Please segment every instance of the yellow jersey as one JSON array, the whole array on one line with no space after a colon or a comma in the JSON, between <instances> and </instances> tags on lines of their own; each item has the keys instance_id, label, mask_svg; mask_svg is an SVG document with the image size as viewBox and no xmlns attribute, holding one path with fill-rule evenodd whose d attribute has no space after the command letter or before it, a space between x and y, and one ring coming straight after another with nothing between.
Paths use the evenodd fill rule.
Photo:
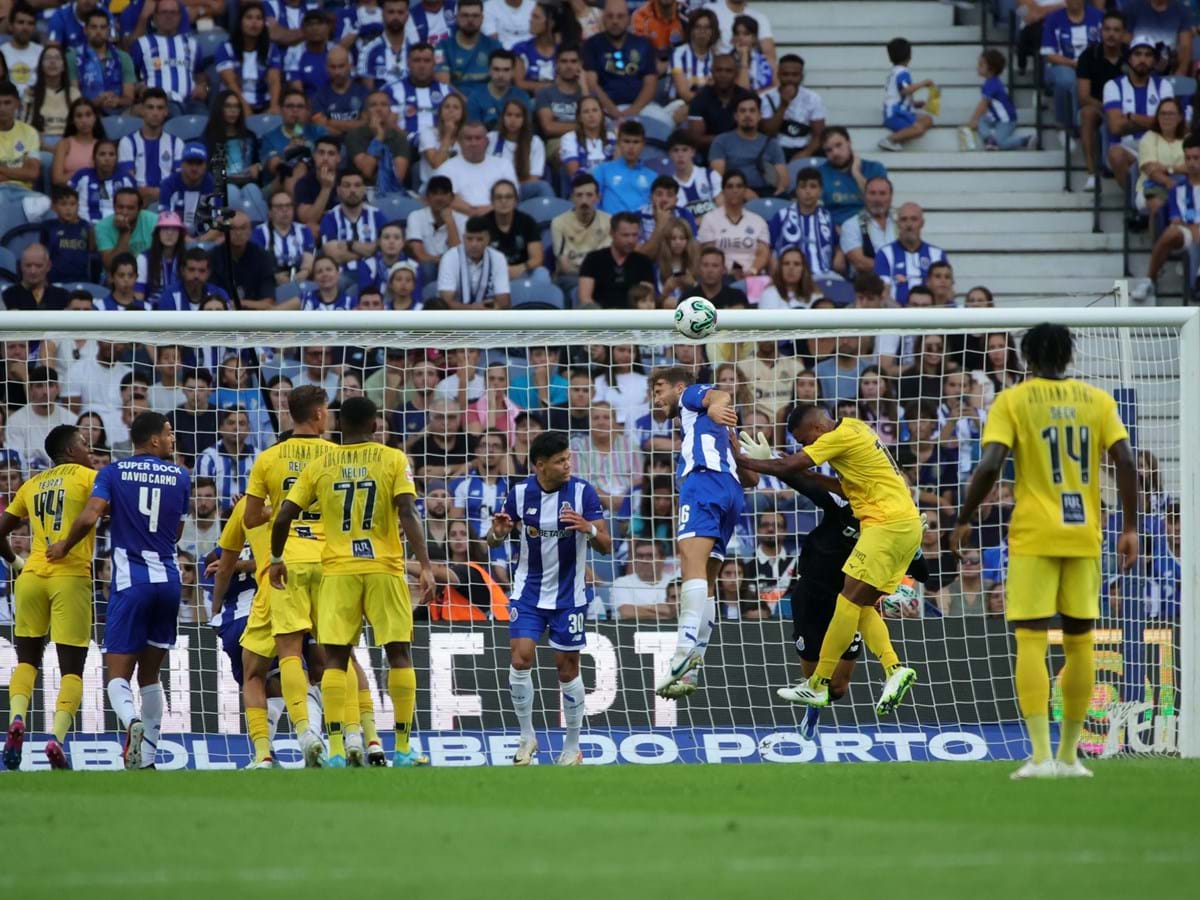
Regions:
<instances>
[{"instance_id":1,"label":"yellow jersey","mask_svg":"<svg viewBox=\"0 0 1200 900\"><path fill-rule=\"evenodd\" d=\"M904 521L920 517L910 488L888 450L883 446L875 432L866 423L854 418L841 418L835 427L804 449L816 466L828 461L839 475L847 499L855 516L863 526Z\"/></svg>"},{"instance_id":2,"label":"yellow jersey","mask_svg":"<svg viewBox=\"0 0 1200 900\"><path fill-rule=\"evenodd\" d=\"M404 574L404 547L399 531L399 523L393 500L402 495L417 495L410 464L404 452L375 442L363 442L339 446L308 466L288 494L287 499L305 510L315 501L319 507L325 535L325 549L322 559L324 574Z\"/></svg>"},{"instance_id":3,"label":"yellow jersey","mask_svg":"<svg viewBox=\"0 0 1200 900\"><path fill-rule=\"evenodd\" d=\"M339 446L317 436L293 436L263 451L254 463L248 481L246 493L263 500L271 507L271 523L283 501L309 463ZM319 510L306 508L293 522L285 556L289 564L317 563L322 558L324 537Z\"/></svg>"},{"instance_id":4,"label":"yellow jersey","mask_svg":"<svg viewBox=\"0 0 1200 900\"><path fill-rule=\"evenodd\" d=\"M29 155L36 158L41 148L39 132L26 122L16 121L8 132L0 131L0 165L14 167L21 166ZM15 180L9 183L19 185L27 189L32 189L32 183Z\"/></svg>"},{"instance_id":5,"label":"yellow jersey","mask_svg":"<svg viewBox=\"0 0 1200 900\"><path fill-rule=\"evenodd\" d=\"M260 590L268 584L267 573L270 563L270 523L247 530L244 524L244 516L246 501L243 496L234 506L222 530L218 543L223 552L241 555L248 542L255 564L255 577Z\"/></svg>"},{"instance_id":6,"label":"yellow jersey","mask_svg":"<svg viewBox=\"0 0 1200 900\"><path fill-rule=\"evenodd\" d=\"M1015 504L1009 531L1009 549L1011 554L1062 557L1099 557L1101 550L1100 472L1101 454L1129 435L1120 418L1115 400L1105 391L1074 379L1055 380L1032 378L999 394L989 411L981 443L1000 443L1012 450L1016 471L1014 492Z\"/></svg>"},{"instance_id":7,"label":"yellow jersey","mask_svg":"<svg viewBox=\"0 0 1200 900\"><path fill-rule=\"evenodd\" d=\"M31 526L31 549L24 571L43 576L66 575L91 577L95 530L91 530L60 562L46 560L45 551L50 545L64 539L73 522L81 514L91 495L97 472L92 468L70 463L51 468L32 477L21 486L6 511L18 518L28 518Z\"/></svg>"}]
</instances>

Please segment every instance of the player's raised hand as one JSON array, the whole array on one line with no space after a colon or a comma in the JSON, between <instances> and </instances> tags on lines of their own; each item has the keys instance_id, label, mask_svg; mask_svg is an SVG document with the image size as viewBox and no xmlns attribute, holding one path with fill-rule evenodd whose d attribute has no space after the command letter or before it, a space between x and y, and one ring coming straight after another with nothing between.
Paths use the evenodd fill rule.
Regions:
<instances>
[{"instance_id":1,"label":"player's raised hand","mask_svg":"<svg viewBox=\"0 0 1200 900\"><path fill-rule=\"evenodd\" d=\"M950 538L950 548L956 557L961 560L965 551L965 546L971 535L972 527L971 522L959 522L954 529Z\"/></svg>"},{"instance_id":2,"label":"player's raised hand","mask_svg":"<svg viewBox=\"0 0 1200 900\"><path fill-rule=\"evenodd\" d=\"M761 460L772 459L773 451L766 437L760 431L754 439L746 432L738 432L738 441L742 453L748 458Z\"/></svg>"},{"instance_id":3,"label":"player's raised hand","mask_svg":"<svg viewBox=\"0 0 1200 900\"><path fill-rule=\"evenodd\" d=\"M1135 565L1139 557L1139 541L1136 529L1125 529L1118 538L1117 549L1120 562L1121 571L1127 571Z\"/></svg>"},{"instance_id":4,"label":"player's raised hand","mask_svg":"<svg viewBox=\"0 0 1200 900\"><path fill-rule=\"evenodd\" d=\"M498 539L502 539L507 537L513 528L513 521L509 515L503 512L499 512L493 515L491 528L492 534Z\"/></svg>"},{"instance_id":5,"label":"player's raised hand","mask_svg":"<svg viewBox=\"0 0 1200 900\"><path fill-rule=\"evenodd\" d=\"M284 590L286 587L288 574L286 565L283 561L271 564L268 571L270 583L276 590Z\"/></svg>"},{"instance_id":6,"label":"player's raised hand","mask_svg":"<svg viewBox=\"0 0 1200 900\"><path fill-rule=\"evenodd\" d=\"M220 564L220 557L217 557L208 563L205 569L205 576L210 577L215 576Z\"/></svg>"},{"instance_id":7,"label":"player's raised hand","mask_svg":"<svg viewBox=\"0 0 1200 900\"><path fill-rule=\"evenodd\" d=\"M59 541L50 545L47 549L45 554L47 561L55 561L63 559L67 554L67 549L64 541Z\"/></svg>"},{"instance_id":8,"label":"player's raised hand","mask_svg":"<svg viewBox=\"0 0 1200 900\"><path fill-rule=\"evenodd\" d=\"M594 526L591 522L587 520L578 512L572 509L566 509L561 511L559 517L561 521L567 523L569 530L590 534Z\"/></svg>"}]
</instances>

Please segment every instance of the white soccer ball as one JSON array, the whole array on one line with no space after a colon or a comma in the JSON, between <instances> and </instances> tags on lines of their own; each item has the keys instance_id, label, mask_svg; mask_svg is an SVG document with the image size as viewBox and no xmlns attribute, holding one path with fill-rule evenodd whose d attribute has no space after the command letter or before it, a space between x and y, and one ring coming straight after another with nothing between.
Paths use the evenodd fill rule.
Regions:
<instances>
[{"instance_id":1,"label":"white soccer ball","mask_svg":"<svg viewBox=\"0 0 1200 900\"><path fill-rule=\"evenodd\" d=\"M919 590L915 581L910 575L905 577L894 593L884 598L882 602L882 615L887 618L921 618L921 599Z\"/></svg>"},{"instance_id":2,"label":"white soccer ball","mask_svg":"<svg viewBox=\"0 0 1200 900\"><path fill-rule=\"evenodd\" d=\"M680 302L675 309L675 327L680 334L691 339L703 339L714 333L717 327L717 311L711 302L702 297L691 297Z\"/></svg>"}]
</instances>

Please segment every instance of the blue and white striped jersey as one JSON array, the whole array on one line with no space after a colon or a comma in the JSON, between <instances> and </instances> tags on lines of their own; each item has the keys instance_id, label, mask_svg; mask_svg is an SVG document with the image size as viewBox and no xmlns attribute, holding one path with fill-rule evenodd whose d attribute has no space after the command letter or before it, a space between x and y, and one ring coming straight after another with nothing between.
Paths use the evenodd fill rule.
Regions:
<instances>
[{"instance_id":1,"label":"blue and white striped jersey","mask_svg":"<svg viewBox=\"0 0 1200 900\"><path fill-rule=\"evenodd\" d=\"M219 47L215 55L215 60L217 72L234 71L244 94L251 107L257 110L270 102L268 75L270 69L280 70L282 79L283 59L282 50L277 46L271 45L264 63L255 51L235 51L228 41Z\"/></svg>"},{"instance_id":2,"label":"blue and white striped jersey","mask_svg":"<svg viewBox=\"0 0 1200 900\"><path fill-rule=\"evenodd\" d=\"M825 275L831 271L834 257L838 244L838 231L831 214L824 206L818 205L811 214L803 214L795 203L777 212L769 224L771 245L774 252L779 254L789 247L796 247L802 250L814 277Z\"/></svg>"},{"instance_id":3,"label":"blue and white striped jersey","mask_svg":"<svg viewBox=\"0 0 1200 900\"><path fill-rule=\"evenodd\" d=\"M217 494L222 511L226 513L232 508L235 498L245 493L247 483L253 465L258 456L258 451L248 444L244 444L236 454L227 452L221 442L207 448L198 456L194 467L196 477L207 477L213 479L217 488ZM247 417L253 422L253 417L249 413Z\"/></svg>"},{"instance_id":4,"label":"blue and white striped jersey","mask_svg":"<svg viewBox=\"0 0 1200 900\"><path fill-rule=\"evenodd\" d=\"M136 584L181 583L176 558L176 546L181 520L188 510L192 478L183 466L148 455L138 455L109 464L97 476L92 495L109 502L109 534L112 550L112 590L125 590Z\"/></svg>"},{"instance_id":5,"label":"blue and white striped jersey","mask_svg":"<svg viewBox=\"0 0 1200 900\"><path fill-rule=\"evenodd\" d=\"M906 66L896 65L891 71L885 83L885 92L883 108L884 120L898 112L911 112L913 108L912 95L904 96L901 91L913 83L912 74Z\"/></svg>"},{"instance_id":6,"label":"blue and white striped jersey","mask_svg":"<svg viewBox=\"0 0 1200 900\"><path fill-rule=\"evenodd\" d=\"M682 74L691 85L695 89L707 84L712 74L712 66L714 54L711 49L703 56L697 56L690 44L684 43L672 49L671 68L672 74L677 73ZM670 91L672 99L678 95L673 82Z\"/></svg>"},{"instance_id":7,"label":"blue and white striped jersey","mask_svg":"<svg viewBox=\"0 0 1200 900\"><path fill-rule=\"evenodd\" d=\"M1145 86L1139 87L1134 85L1128 75L1110 80L1105 84L1103 92L1103 108L1107 111L1115 108L1124 114L1135 114L1153 117L1161 100L1174 96L1172 83L1166 79L1152 73ZM1121 136L1120 143L1134 149L1145 132L1137 132Z\"/></svg>"},{"instance_id":8,"label":"blue and white striped jersey","mask_svg":"<svg viewBox=\"0 0 1200 900\"><path fill-rule=\"evenodd\" d=\"M325 303L317 290L312 290L304 293L301 303L301 311L351 311L357 306L357 294L346 291L339 291L332 302Z\"/></svg>"},{"instance_id":9,"label":"blue and white striped jersey","mask_svg":"<svg viewBox=\"0 0 1200 900\"><path fill-rule=\"evenodd\" d=\"M323 216L320 223L320 242L323 246L328 241L377 241L380 229L384 223L378 209L364 203L356 220L352 220L347 217L340 203ZM343 268L346 272L357 273L360 262L356 260L345 264Z\"/></svg>"},{"instance_id":10,"label":"blue and white striped jersey","mask_svg":"<svg viewBox=\"0 0 1200 900\"><path fill-rule=\"evenodd\" d=\"M120 140L118 150L119 162L130 166L134 177L138 184L153 187L160 187L163 180L176 171L182 158L184 143L180 138L164 133L157 139L144 138L140 129L127 135Z\"/></svg>"},{"instance_id":11,"label":"blue and white striped jersey","mask_svg":"<svg viewBox=\"0 0 1200 900\"><path fill-rule=\"evenodd\" d=\"M410 141L415 141L418 132L424 128L435 128L437 112L446 96L454 92L452 87L436 80L426 87L417 87L406 77L389 85L387 92L391 98L392 106Z\"/></svg>"},{"instance_id":12,"label":"blue and white striped jersey","mask_svg":"<svg viewBox=\"0 0 1200 900\"><path fill-rule=\"evenodd\" d=\"M991 77L984 82L981 89L982 96L988 99L988 114L993 122L1014 122L1018 119L1015 107L1002 80L998 77Z\"/></svg>"},{"instance_id":13,"label":"blue and white striped jersey","mask_svg":"<svg viewBox=\"0 0 1200 900\"><path fill-rule=\"evenodd\" d=\"M508 495L510 486L508 478L501 476L491 483L483 476L476 474L471 474L451 482L450 487L453 508L465 510L467 519L475 536L482 537L490 528L493 515L501 510Z\"/></svg>"},{"instance_id":14,"label":"blue and white striped jersey","mask_svg":"<svg viewBox=\"0 0 1200 900\"><path fill-rule=\"evenodd\" d=\"M595 167L614 158L615 148L615 133L609 132L604 139L587 137L581 149L577 132L571 131L562 136L559 149L559 157L563 164L574 161L579 164L579 172L588 172Z\"/></svg>"},{"instance_id":15,"label":"blue and white striped jersey","mask_svg":"<svg viewBox=\"0 0 1200 900\"><path fill-rule=\"evenodd\" d=\"M147 32L132 45L131 54L139 80L143 86L162 88L171 100L183 104L188 100L195 85L195 75L201 68L196 41L193 36L183 34L167 37Z\"/></svg>"},{"instance_id":16,"label":"blue and white striped jersey","mask_svg":"<svg viewBox=\"0 0 1200 900\"><path fill-rule=\"evenodd\" d=\"M512 49L514 53L524 61L526 67L525 78L530 81L552 82L555 78L555 55L543 56L538 52L534 38L517 43Z\"/></svg>"},{"instance_id":17,"label":"blue and white striped jersey","mask_svg":"<svg viewBox=\"0 0 1200 900\"><path fill-rule=\"evenodd\" d=\"M408 43L406 39L397 52L388 42L386 34L382 34L365 45L358 57L358 77L374 79L376 88L383 88L408 76L407 55Z\"/></svg>"},{"instance_id":18,"label":"blue and white striped jersey","mask_svg":"<svg viewBox=\"0 0 1200 900\"><path fill-rule=\"evenodd\" d=\"M191 235L196 236L196 212L200 201L205 195L212 194L214 190L213 176L207 171L198 185L193 187L185 183L182 172L175 172L163 179L160 185L159 210L176 212L180 216Z\"/></svg>"},{"instance_id":19,"label":"blue and white striped jersey","mask_svg":"<svg viewBox=\"0 0 1200 900\"><path fill-rule=\"evenodd\" d=\"M694 165L690 177L685 181L675 174L675 179L679 187L679 203L688 209L697 220L716 207L715 199L721 194L721 180L718 174L702 167Z\"/></svg>"},{"instance_id":20,"label":"blue and white striped jersey","mask_svg":"<svg viewBox=\"0 0 1200 900\"><path fill-rule=\"evenodd\" d=\"M384 27L381 5L369 7L360 3L359 5L341 9L338 14L333 41L340 43L347 34L356 34L354 49L357 56L361 56L362 51L373 41L381 35Z\"/></svg>"},{"instance_id":21,"label":"blue and white striped jersey","mask_svg":"<svg viewBox=\"0 0 1200 900\"><path fill-rule=\"evenodd\" d=\"M677 479L681 480L693 471L702 470L727 473L737 481L735 458L731 448L728 429L716 423L706 414L703 402L708 393L717 386L712 384L695 384L686 388L681 397L679 414L681 422L682 443L677 469Z\"/></svg>"},{"instance_id":22,"label":"blue and white striped jersey","mask_svg":"<svg viewBox=\"0 0 1200 900\"><path fill-rule=\"evenodd\" d=\"M285 28L291 30L301 30L304 14L310 9L319 9L322 5L315 0L302 0L298 5L291 5L282 0L267 0L264 4L266 22L277 21Z\"/></svg>"},{"instance_id":23,"label":"blue and white striped jersey","mask_svg":"<svg viewBox=\"0 0 1200 900\"><path fill-rule=\"evenodd\" d=\"M949 262L947 254L940 248L922 242L915 251L910 251L898 240L878 248L875 259L876 274L892 287L893 299L902 306L907 304L908 292L912 287L922 284L932 264L941 261Z\"/></svg>"},{"instance_id":24,"label":"blue and white striped jersey","mask_svg":"<svg viewBox=\"0 0 1200 900\"><path fill-rule=\"evenodd\" d=\"M129 305L123 305L116 300L112 293L103 298L95 298L92 303L95 309L101 311L152 311L157 307L148 301L135 299Z\"/></svg>"},{"instance_id":25,"label":"blue and white striped jersey","mask_svg":"<svg viewBox=\"0 0 1200 900\"><path fill-rule=\"evenodd\" d=\"M641 223L640 240L645 242L654 234L656 223L652 202L642 206L639 211ZM696 219L688 208L679 201L683 199L678 197L674 215L688 224L694 235L699 227Z\"/></svg>"},{"instance_id":26,"label":"blue and white striped jersey","mask_svg":"<svg viewBox=\"0 0 1200 900\"><path fill-rule=\"evenodd\" d=\"M1200 185L1193 185L1188 179L1181 179L1172 187L1169 197L1169 218L1172 222L1177 220L1187 224L1195 224L1200 223Z\"/></svg>"},{"instance_id":27,"label":"blue and white striped jersey","mask_svg":"<svg viewBox=\"0 0 1200 900\"><path fill-rule=\"evenodd\" d=\"M94 225L104 218L112 214L114 197L117 190L123 187L138 187L128 167L118 164L112 177L103 180L94 168L90 167L78 170L71 178L69 183L79 194L79 212L82 219Z\"/></svg>"},{"instance_id":28,"label":"blue and white striped jersey","mask_svg":"<svg viewBox=\"0 0 1200 900\"><path fill-rule=\"evenodd\" d=\"M518 546L518 562L510 597L514 603L545 609L564 609L585 607L588 602L585 583L587 540L586 534L569 529L559 516L564 509L573 509L590 522L603 519L603 510L597 492L588 482L573 476L555 492L544 492L534 474L508 492L503 511L512 519Z\"/></svg>"},{"instance_id":29,"label":"blue and white striped jersey","mask_svg":"<svg viewBox=\"0 0 1200 900\"><path fill-rule=\"evenodd\" d=\"M406 29L406 44L411 45L423 42L430 43L437 51L438 45L449 39L456 24L456 3L452 0L443 0L440 10L433 12L428 11L423 2L410 4L410 14Z\"/></svg>"},{"instance_id":30,"label":"blue and white striped jersey","mask_svg":"<svg viewBox=\"0 0 1200 900\"><path fill-rule=\"evenodd\" d=\"M296 268L302 263L304 252L315 252L312 230L297 222L293 223L291 229L285 234L278 233L268 221L256 227L252 232L251 241L271 253L278 268Z\"/></svg>"}]
</instances>

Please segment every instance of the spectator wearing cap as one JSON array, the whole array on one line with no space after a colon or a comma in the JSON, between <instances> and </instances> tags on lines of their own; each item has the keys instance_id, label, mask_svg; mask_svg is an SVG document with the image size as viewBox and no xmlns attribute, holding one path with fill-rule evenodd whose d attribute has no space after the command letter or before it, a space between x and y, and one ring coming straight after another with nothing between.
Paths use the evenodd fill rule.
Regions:
<instances>
[{"instance_id":1,"label":"spectator wearing cap","mask_svg":"<svg viewBox=\"0 0 1200 900\"><path fill-rule=\"evenodd\" d=\"M133 103L136 80L132 58L109 40L111 28L109 15L104 9L97 7L87 14L85 28L85 44L67 53L68 81L82 96L91 101L106 115L123 112Z\"/></svg>"},{"instance_id":2,"label":"spectator wearing cap","mask_svg":"<svg viewBox=\"0 0 1200 900\"><path fill-rule=\"evenodd\" d=\"M189 235L202 240L215 241L220 239L219 233L211 229L205 235L198 232L199 224L196 214L202 198L214 193L214 182L207 166L208 155L204 144L194 140L185 146L180 169L164 179L160 187L159 211L175 212L180 216L188 230Z\"/></svg>"},{"instance_id":3,"label":"spectator wearing cap","mask_svg":"<svg viewBox=\"0 0 1200 900\"><path fill-rule=\"evenodd\" d=\"M763 111L762 129L765 134L776 137L788 162L796 158L813 156L820 149L826 114L824 103L817 93L803 86L805 61L797 54L787 54L780 60L778 72L779 86L762 95Z\"/></svg>"},{"instance_id":4,"label":"spectator wearing cap","mask_svg":"<svg viewBox=\"0 0 1200 900\"><path fill-rule=\"evenodd\" d=\"M210 282L210 260L204 249L200 247L191 247L185 252L181 268L180 278L174 285L164 290L159 298L159 309L173 311L198 311L207 299L215 296L229 306L229 296L223 288Z\"/></svg>"},{"instance_id":5,"label":"spectator wearing cap","mask_svg":"<svg viewBox=\"0 0 1200 900\"><path fill-rule=\"evenodd\" d=\"M107 270L113 258L122 253L142 254L150 250L159 215L142 209L141 196L136 188L126 187L118 190L113 199L113 213L97 222L94 227L96 249L100 252L102 262Z\"/></svg>"},{"instance_id":6,"label":"spectator wearing cap","mask_svg":"<svg viewBox=\"0 0 1200 900\"><path fill-rule=\"evenodd\" d=\"M307 280L312 270L315 247L312 230L295 221L295 204L291 196L286 191L278 190L268 200L268 220L255 228L251 235L251 241L268 252L271 256L276 284Z\"/></svg>"},{"instance_id":7,"label":"spectator wearing cap","mask_svg":"<svg viewBox=\"0 0 1200 900\"><path fill-rule=\"evenodd\" d=\"M19 265L20 282L5 289L3 293L4 307L8 310L64 310L70 298L67 291L48 282L47 277L50 270L50 259L46 247L38 243L28 245L21 255Z\"/></svg>"},{"instance_id":8,"label":"spectator wearing cap","mask_svg":"<svg viewBox=\"0 0 1200 900\"><path fill-rule=\"evenodd\" d=\"M638 115L643 112L662 118L669 124L674 124L670 114L653 104L657 86L656 51L650 42L629 31L630 15L625 0L606 0L602 17L603 31L587 39L582 47L582 59L588 91L598 98L607 116L615 120Z\"/></svg>"},{"instance_id":9,"label":"spectator wearing cap","mask_svg":"<svg viewBox=\"0 0 1200 900\"><path fill-rule=\"evenodd\" d=\"M898 240L881 247L876 253L875 266L876 272L891 288L892 298L901 306L907 305L909 289L924 283L932 265L938 262L949 262L947 254L940 248L926 243L922 237L924 218L922 208L914 203L906 203L900 207L897 219Z\"/></svg>"},{"instance_id":10,"label":"spectator wearing cap","mask_svg":"<svg viewBox=\"0 0 1200 900\"><path fill-rule=\"evenodd\" d=\"M228 288L236 288L241 308L259 310L290 310L300 308L299 298L295 297L275 303L275 261L269 252L251 240L252 223L246 213L239 209L235 214L228 235L228 253L224 247L213 248L209 255L211 281ZM230 258L233 266L231 273L227 266Z\"/></svg>"},{"instance_id":11,"label":"spectator wearing cap","mask_svg":"<svg viewBox=\"0 0 1200 900\"><path fill-rule=\"evenodd\" d=\"M31 467L38 468L49 465L50 461L43 450L46 437L53 428L62 425L75 425L76 417L69 409L58 403L60 388L59 375L55 369L42 365L29 367L27 388L28 403L10 414L5 435L6 445L20 452Z\"/></svg>"},{"instance_id":12,"label":"spectator wearing cap","mask_svg":"<svg viewBox=\"0 0 1200 900\"><path fill-rule=\"evenodd\" d=\"M284 66L285 80L291 88L299 89L307 96L317 96L328 84L327 60L329 52L338 46L330 41L331 29L327 13L321 9L311 8L304 13L301 26L303 41L287 50L284 56Z\"/></svg>"},{"instance_id":13,"label":"spectator wearing cap","mask_svg":"<svg viewBox=\"0 0 1200 900\"><path fill-rule=\"evenodd\" d=\"M1190 76L1193 65L1193 52L1195 17L1192 7L1183 0L1135 0L1118 4L1125 16L1127 32L1137 38L1144 38L1157 47L1161 56L1160 71L1171 72L1180 76Z\"/></svg>"},{"instance_id":14,"label":"spectator wearing cap","mask_svg":"<svg viewBox=\"0 0 1200 900\"><path fill-rule=\"evenodd\" d=\"M1153 127L1158 105L1162 99L1175 96L1171 82L1153 71L1158 58L1157 46L1149 39L1141 36L1133 38L1128 58L1128 73L1107 83L1104 88L1103 104L1110 141L1107 153L1108 164L1123 191L1127 191L1130 173L1138 164L1137 145L1144 134Z\"/></svg>"},{"instance_id":15,"label":"spectator wearing cap","mask_svg":"<svg viewBox=\"0 0 1200 900\"><path fill-rule=\"evenodd\" d=\"M150 250L138 255L138 274L137 279L147 301L155 308L164 289L172 286L177 281L186 248L186 230L180 217L172 212L159 215Z\"/></svg>"},{"instance_id":16,"label":"spectator wearing cap","mask_svg":"<svg viewBox=\"0 0 1200 900\"><path fill-rule=\"evenodd\" d=\"M315 140L328 133L325 128L311 123L309 100L303 89L289 87L283 94L281 124L268 132L260 139L259 154L268 173L273 176L278 173L282 164L298 158L306 158L312 156Z\"/></svg>"},{"instance_id":17,"label":"spectator wearing cap","mask_svg":"<svg viewBox=\"0 0 1200 900\"><path fill-rule=\"evenodd\" d=\"M78 193L69 186L59 186L52 189L52 211L55 217L42 224L40 242L47 247L52 264L48 280L55 283L87 281L91 279L91 259L95 241L92 225L80 218Z\"/></svg>"},{"instance_id":18,"label":"spectator wearing cap","mask_svg":"<svg viewBox=\"0 0 1200 900\"><path fill-rule=\"evenodd\" d=\"M887 177L886 167L881 163L863 158L854 152L849 134L845 128L840 126L830 126L823 131L822 144L825 156L825 165L822 170L823 192L823 204L831 213L838 226L864 208L864 191L869 180L879 177Z\"/></svg>"}]
</instances>

